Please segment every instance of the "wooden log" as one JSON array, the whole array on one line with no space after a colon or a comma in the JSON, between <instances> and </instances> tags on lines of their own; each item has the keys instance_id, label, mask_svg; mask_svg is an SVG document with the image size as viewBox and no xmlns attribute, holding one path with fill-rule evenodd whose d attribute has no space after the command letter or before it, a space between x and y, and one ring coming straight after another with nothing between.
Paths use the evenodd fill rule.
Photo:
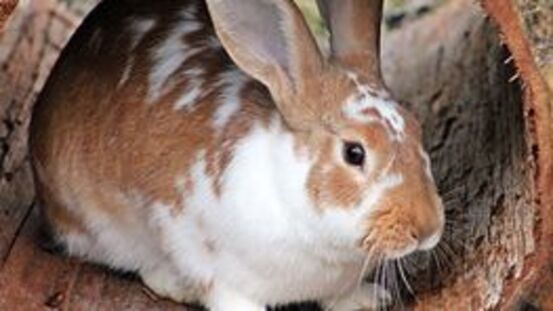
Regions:
<instances>
[{"instance_id":1,"label":"wooden log","mask_svg":"<svg viewBox=\"0 0 553 311\"><path fill-rule=\"evenodd\" d=\"M470 0L455 0L416 20L384 35L383 50L384 76L394 93L416 112L423 125L427 149L431 151L434 173L446 203L449 224L445 241L432 256L418 255L408 259L409 280L416 294L411 306L424 310L444 309L453 310L530 307L553 310L553 146L552 122L553 54L553 11L545 0L482 0L481 7ZM26 150L27 128L32 104L61 48L82 17L53 0L30 0L28 6L17 10L4 33L0 33L0 195L0 309L28 309L59 303L66 309L93 307L105 309L160 309L177 308L173 303L152 301L141 291L139 283L115 276L103 269L49 254L36 245L36 211L31 208L34 194Z\"/></svg>"}]
</instances>

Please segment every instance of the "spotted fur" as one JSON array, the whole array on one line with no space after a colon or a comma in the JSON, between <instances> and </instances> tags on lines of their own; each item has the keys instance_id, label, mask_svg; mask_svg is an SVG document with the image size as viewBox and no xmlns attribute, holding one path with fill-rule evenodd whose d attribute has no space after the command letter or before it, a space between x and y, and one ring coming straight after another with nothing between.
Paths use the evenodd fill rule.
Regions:
<instances>
[{"instance_id":1,"label":"spotted fur","mask_svg":"<svg viewBox=\"0 0 553 311\"><path fill-rule=\"evenodd\" d=\"M176 301L200 302L213 310L263 310L263 306L315 299L336 310L374 306L383 295L366 296L383 291L367 285L359 286L369 256L397 258L418 249L433 248L442 233L443 214L415 118L395 102L380 79L374 41L378 39L379 1L318 0L331 33L332 51L330 60L322 56L297 7L290 0L160 0L153 6L149 0L103 0L87 18L63 52L37 102L32 118L30 144L38 198L58 240L66 244L70 254L120 269L136 271L149 288ZM353 166L344 160L345 142L356 142L366 150L363 166Z\"/></svg>"}]
</instances>

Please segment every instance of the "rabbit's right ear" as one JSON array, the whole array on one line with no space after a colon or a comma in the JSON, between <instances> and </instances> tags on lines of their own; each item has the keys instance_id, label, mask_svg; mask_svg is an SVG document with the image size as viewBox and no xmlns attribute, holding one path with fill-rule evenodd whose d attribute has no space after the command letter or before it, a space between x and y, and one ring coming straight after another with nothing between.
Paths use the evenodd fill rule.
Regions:
<instances>
[{"instance_id":1,"label":"rabbit's right ear","mask_svg":"<svg viewBox=\"0 0 553 311\"><path fill-rule=\"evenodd\" d=\"M309 81L320 74L323 64L323 59L314 38L297 6L290 0L206 0L216 33L227 52L238 66L247 73L267 86L278 108L291 127L298 129L308 129L316 116L316 109L298 99L308 87Z\"/></svg>"},{"instance_id":2,"label":"rabbit's right ear","mask_svg":"<svg viewBox=\"0 0 553 311\"><path fill-rule=\"evenodd\" d=\"M330 41L332 57L345 66L363 75L370 81L374 83L379 83L381 79L380 58L380 29L383 0L316 0L322 16L328 27L331 35Z\"/></svg>"}]
</instances>

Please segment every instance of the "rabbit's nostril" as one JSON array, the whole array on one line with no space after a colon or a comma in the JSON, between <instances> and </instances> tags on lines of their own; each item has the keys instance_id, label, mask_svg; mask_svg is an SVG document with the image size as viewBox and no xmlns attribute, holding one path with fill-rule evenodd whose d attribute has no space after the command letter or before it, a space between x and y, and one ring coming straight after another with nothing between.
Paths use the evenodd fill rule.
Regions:
<instances>
[{"instance_id":1,"label":"rabbit's nostril","mask_svg":"<svg viewBox=\"0 0 553 311\"><path fill-rule=\"evenodd\" d=\"M411 231L410 234L413 239L417 241L419 241L419 234L415 231Z\"/></svg>"}]
</instances>

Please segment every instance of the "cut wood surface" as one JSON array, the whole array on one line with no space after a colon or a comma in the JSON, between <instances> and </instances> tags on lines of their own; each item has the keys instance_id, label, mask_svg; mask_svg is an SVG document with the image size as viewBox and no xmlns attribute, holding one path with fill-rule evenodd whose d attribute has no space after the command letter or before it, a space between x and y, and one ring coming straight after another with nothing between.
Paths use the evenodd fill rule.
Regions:
<instances>
[{"instance_id":1,"label":"cut wood surface","mask_svg":"<svg viewBox=\"0 0 553 311\"><path fill-rule=\"evenodd\" d=\"M552 117L553 55L552 32L553 10L547 1L502 0L482 0L482 7L470 0L455 0L443 5L419 19L407 22L384 35L383 54L385 78L393 92L415 112L423 124L426 146L432 156L434 173L447 206L448 228L445 240L433 256L419 255L409 259L410 281L417 296L409 306L425 310L465 310L529 307L553 310L553 182ZM34 193L27 155L27 129L32 105L61 49L82 18L82 10L70 9L55 0L30 0L22 2L0 34L0 210L0 310L38 310L47 308L69 310L183 310L182 306L153 298L135 278L49 252L40 246L42 237L37 208L33 206ZM3 20L4 6L0 6L0 27Z\"/></svg>"}]
</instances>

